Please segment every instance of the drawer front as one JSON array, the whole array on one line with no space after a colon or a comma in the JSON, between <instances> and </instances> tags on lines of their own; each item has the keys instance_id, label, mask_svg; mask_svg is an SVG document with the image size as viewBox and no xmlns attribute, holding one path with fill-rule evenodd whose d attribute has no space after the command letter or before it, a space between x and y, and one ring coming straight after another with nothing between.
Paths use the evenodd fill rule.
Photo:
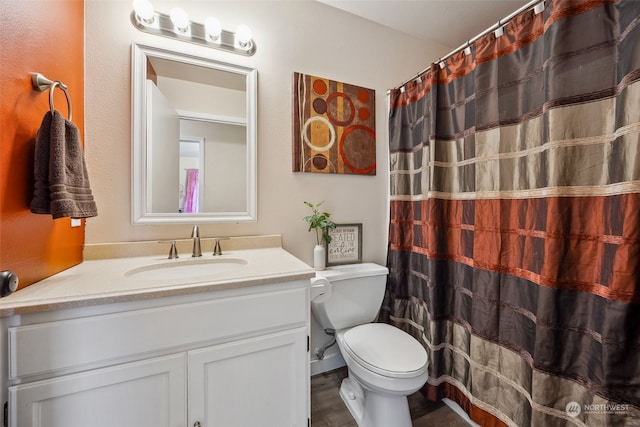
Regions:
<instances>
[{"instance_id":1,"label":"drawer front","mask_svg":"<svg viewBox=\"0 0 640 427\"><path fill-rule=\"evenodd\" d=\"M306 287L203 301L198 302L131 311L9 328L9 376L11 380L34 375L49 374L61 370L71 370L114 363L121 358L201 343L225 342L233 338L278 330L286 327L306 325L308 313Z\"/></svg>"}]
</instances>

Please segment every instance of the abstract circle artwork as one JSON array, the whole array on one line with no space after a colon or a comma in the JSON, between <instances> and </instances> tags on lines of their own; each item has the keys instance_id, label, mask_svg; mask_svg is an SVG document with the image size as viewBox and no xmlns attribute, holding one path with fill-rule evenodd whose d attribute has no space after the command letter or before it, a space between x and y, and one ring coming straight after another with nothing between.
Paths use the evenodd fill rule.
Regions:
<instances>
[{"instance_id":1,"label":"abstract circle artwork","mask_svg":"<svg viewBox=\"0 0 640 427\"><path fill-rule=\"evenodd\" d=\"M293 171L320 173L375 175L376 171L375 95L374 90L306 74L294 73L293 80Z\"/></svg>"}]
</instances>

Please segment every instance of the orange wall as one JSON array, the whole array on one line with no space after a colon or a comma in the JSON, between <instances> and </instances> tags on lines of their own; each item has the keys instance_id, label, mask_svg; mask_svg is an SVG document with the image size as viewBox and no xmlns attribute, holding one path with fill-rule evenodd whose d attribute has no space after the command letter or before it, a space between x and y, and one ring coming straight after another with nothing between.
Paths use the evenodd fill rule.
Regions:
<instances>
[{"instance_id":1,"label":"orange wall","mask_svg":"<svg viewBox=\"0 0 640 427\"><path fill-rule=\"evenodd\" d=\"M29 72L39 72L53 80L60 80L68 85L73 107L73 120L84 136L84 0L0 0L0 270L10 270L18 275L21 288L82 262L82 247L84 243L84 219L80 227L71 228L69 218L54 219L49 215L34 215L29 210L33 184L33 159L35 136L45 112L49 109L49 92L37 92L32 89ZM54 102L57 110L67 117L66 99L63 92L56 88Z\"/></svg>"}]
</instances>

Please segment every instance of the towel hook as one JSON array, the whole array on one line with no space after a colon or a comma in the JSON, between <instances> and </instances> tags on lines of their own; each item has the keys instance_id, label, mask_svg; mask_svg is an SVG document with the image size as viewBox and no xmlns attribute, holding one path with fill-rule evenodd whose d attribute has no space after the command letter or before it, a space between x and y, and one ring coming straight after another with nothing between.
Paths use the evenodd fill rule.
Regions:
<instances>
[{"instance_id":1,"label":"towel hook","mask_svg":"<svg viewBox=\"0 0 640 427\"><path fill-rule=\"evenodd\" d=\"M54 91L57 86L64 92L67 102L69 115L68 121L72 121L72 105L67 85L66 85L60 81L53 81L47 78L40 73L31 73L32 79L32 84L35 90L42 92L49 89L49 99L50 109L52 112L55 110L54 103Z\"/></svg>"}]
</instances>

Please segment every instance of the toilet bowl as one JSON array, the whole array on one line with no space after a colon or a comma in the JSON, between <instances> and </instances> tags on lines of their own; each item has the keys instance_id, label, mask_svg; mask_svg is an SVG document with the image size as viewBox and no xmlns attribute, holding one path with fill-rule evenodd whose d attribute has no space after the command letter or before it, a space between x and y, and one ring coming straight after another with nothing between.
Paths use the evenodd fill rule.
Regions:
<instances>
[{"instance_id":1,"label":"toilet bowl","mask_svg":"<svg viewBox=\"0 0 640 427\"><path fill-rule=\"evenodd\" d=\"M374 264L353 265L333 267L316 273L316 279L312 280L312 311L326 331L334 331L337 343L348 369L348 376L341 384L340 395L359 427L412 427L407 399L407 396L420 389L427 380L428 357L424 347L412 336L396 327L381 323L371 323L377 315L383 297L388 269Z\"/></svg>"},{"instance_id":2,"label":"toilet bowl","mask_svg":"<svg viewBox=\"0 0 640 427\"><path fill-rule=\"evenodd\" d=\"M348 368L349 376L341 384L340 395L356 421L360 427L411 426L411 419L407 400L407 396L420 389L427 381L427 355L425 350L413 337L397 328L386 324L379 323L361 325L336 334L337 341Z\"/></svg>"}]
</instances>

